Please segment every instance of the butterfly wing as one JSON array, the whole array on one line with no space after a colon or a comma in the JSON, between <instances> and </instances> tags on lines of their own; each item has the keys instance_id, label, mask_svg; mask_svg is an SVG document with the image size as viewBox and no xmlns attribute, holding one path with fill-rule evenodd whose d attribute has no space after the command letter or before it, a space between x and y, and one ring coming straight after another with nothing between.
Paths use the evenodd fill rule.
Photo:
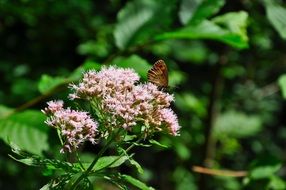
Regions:
<instances>
[{"instance_id":1,"label":"butterfly wing","mask_svg":"<svg viewBox=\"0 0 286 190\"><path fill-rule=\"evenodd\" d=\"M159 60L157 61L156 61L152 68L148 71L147 77L149 82L151 82L159 87L162 87L167 88L168 86L168 70L166 65L164 61L163 60Z\"/></svg>"}]
</instances>

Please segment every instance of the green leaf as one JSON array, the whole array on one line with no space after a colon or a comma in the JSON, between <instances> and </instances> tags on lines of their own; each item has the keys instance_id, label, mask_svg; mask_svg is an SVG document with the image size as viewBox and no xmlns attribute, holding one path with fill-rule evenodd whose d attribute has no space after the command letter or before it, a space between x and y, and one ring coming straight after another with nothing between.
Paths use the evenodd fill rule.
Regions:
<instances>
[{"instance_id":1,"label":"green leaf","mask_svg":"<svg viewBox=\"0 0 286 190\"><path fill-rule=\"evenodd\" d=\"M198 23L207 18L217 13L225 3L225 0L203 0L200 5L195 12L191 20L191 23Z\"/></svg>"},{"instance_id":2,"label":"green leaf","mask_svg":"<svg viewBox=\"0 0 286 190\"><path fill-rule=\"evenodd\" d=\"M151 39L154 34L159 32L157 31L165 27L163 26L170 24L171 15L169 14L171 9L175 4L175 1L157 0L158 1L148 0L134 0L128 2L125 7L121 9L118 15L118 22L115 28L114 35L116 46L121 49L125 49L131 45L141 43Z\"/></svg>"},{"instance_id":3,"label":"green leaf","mask_svg":"<svg viewBox=\"0 0 286 190\"><path fill-rule=\"evenodd\" d=\"M228 111L228 112L221 114L218 118L215 125L214 131L215 135L219 137L224 137L222 136L226 135L230 137L235 137L239 138L246 137L253 135L254 135L260 130L262 126L262 122L260 117L256 116L250 116L240 112L234 111Z\"/></svg>"},{"instance_id":4,"label":"green leaf","mask_svg":"<svg viewBox=\"0 0 286 190\"><path fill-rule=\"evenodd\" d=\"M116 65L120 67L127 68L133 68L142 78L146 79L147 77L147 72L151 67L151 66L148 62L137 55L132 55L128 57L119 57L115 59L112 63L114 65Z\"/></svg>"},{"instance_id":5,"label":"green leaf","mask_svg":"<svg viewBox=\"0 0 286 190\"><path fill-rule=\"evenodd\" d=\"M41 188L40 190L50 190L50 184L48 183L42 187Z\"/></svg>"},{"instance_id":6,"label":"green leaf","mask_svg":"<svg viewBox=\"0 0 286 190\"><path fill-rule=\"evenodd\" d=\"M148 141L150 142L150 143L154 145L156 145L163 148L168 148L168 146L166 145L164 145L159 142L155 140L152 139Z\"/></svg>"},{"instance_id":7,"label":"green leaf","mask_svg":"<svg viewBox=\"0 0 286 190\"><path fill-rule=\"evenodd\" d=\"M143 168L141 166L138 162L131 158L132 159L129 159L130 164L136 167L137 171L141 174L145 173L144 172Z\"/></svg>"},{"instance_id":8,"label":"green leaf","mask_svg":"<svg viewBox=\"0 0 286 190\"><path fill-rule=\"evenodd\" d=\"M124 135L124 140L125 142L130 141L131 141L137 138L137 135L126 135L125 137Z\"/></svg>"},{"instance_id":9,"label":"green leaf","mask_svg":"<svg viewBox=\"0 0 286 190\"><path fill-rule=\"evenodd\" d=\"M215 18L210 21L206 20L202 21L201 23L197 25L187 26L176 31L168 32L158 35L154 38L157 40L176 39L205 39L216 40L227 44L236 48L242 49L248 47L248 39L246 31L247 22L248 14L243 11L239 12L228 13L224 15Z\"/></svg>"},{"instance_id":10,"label":"green leaf","mask_svg":"<svg viewBox=\"0 0 286 190\"><path fill-rule=\"evenodd\" d=\"M131 177L133 176L125 175L121 175L122 178L126 181L138 188L142 190L154 190L154 188L150 187L149 187L144 183L135 178Z\"/></svg>"},{"instance_id":11,"label":"green leaf","mask_svg":"<svg viewBox=\"0 0 286 190\"><path fill-rule=\"evenodd\" d=\"M117 167L121 165L127 160L129 159L128 156L106 156L99 158L94 167L94 169L95 171L103 169L107 167L114 168L112 167Z\"/></svg>"},{"instance_id":12,"label":"green leaf","mask_svg":"<svg viewBox=\"0 0 286 190\"><path fill-rule=\"evenodd\" d=\"M47 184L40 188L42 189L39 190L50 190L51 188L50 189L50 184L49 183Z\"/></svg>"},{"instance_id":13,"label":"green leaf","mask_svg":"<svg viewBox=\"0 0 286 190\"><path fill-rule=\"evenodd\" d=\"M6 105L0 105L0 119L4 118L10 115L13 111L14 110L10 108L5 106Z\"/></svg>"},{"instance_id":14,"label":"green leaf","mask_svg":"<svg viewBox=\"0 0 286 190\"><path fill-rule=\"evenodd\" d=\"M225 1L223 0L183 0L180 7L180 11L179 13L180 19L183 24L191 23L192 24L197 24L207 18L217 13L225 3Z\"/></svg>"},{"instance_id":15,"label":"green leaf","mask_svg":"<svg viewBox=\"0 0 286 190\"><path fill-rule=\"evenodd\" d=\"M7 118L0 120L0 138L8 144L11 142L18 145L21 149L36 154L41 155L42 151L49 149L48 140L48 130L49 128L44 125L45 115L39 111L27 110L27 111L15 114Z\"/></svg>"},{"instance_id":16,"label":"green leaf","mask_svg":"<svg viewBox=\"0 0 286 190\"><path fill-rule=\"evenodd\" d=\"M185 24L185 25L190 21L194 14L197 9L202 2L202 0L182 0L180 5L179 16L181 23Z\"/></svg>"},{"instance_id":17,"label":"green leaf","mask_svg":"<svg viewBox=\"0 0 286 190\"><path fill-rule=\"evenodd\" d=\"M183 160L187 160L190 159L191 155L191 152L189 148L182 142L179 141L175 143L174 146L175 151L179 157Z\"/></svg>"},{"instance_id":18,"label":"green leaf","mask_svg":"<svg viewBox=\"0 0 286 190\"><path fill-rule=\"evenodd\" d=\"M250 173L250 177L253 179L259 179L268 178L272 176L281 168L281 164L275 164L277 165L272 165L260 166L253 169Z\"/></svg>"},{"instance_id":19,"label":"green leaf","mask_svg":"<svg viewBox=\"0 0 286 190\"><path fill-rule=\"evenodd\" d=\"M80 80L82 78L82 74L87 71L90 70L98 70L100 69L102 65L98 63L91 60L86 60L83 65L82 65L73 71L69 77L69 80L74 81Z\"/></svg>"},{"instance_id":20,"label":"green leaf","mask_svg":"<svg viewBox=\"0 0 286 190\"><path fill-rule=\"evenodd\" d=\"M267 0L265 4L266 8L266 12L268 20L269 20L272 25L283 39L286 39L286 8L283 7L276 2L271 0Z\"/></svg>"},{"instance_id":21,"label":"green leaf","mask_svg":"<svg viewBox=\"0 0 286 190\"><path fill-rule=\"evenodd\" d=\"M38 84L38 90L43 94L44 94L52 90L56 87L62 84L66 83L67 79L62 77L53 77L45 74L43 75L42 75L40 80Z\"/></svg>"},{"instance_id":22,"label":"green leaf","mask_svg":"<svg viewBox=\"0 0 286 190\"><path fill-rule=\"evenodd\" d=\"M267 184L268 189L279 190L286 189L286 182L282 179L281 178L276 176L272 176L270 179L270 181L268 185Z\"/></svg>"},{"instance_id":23,"label":"green leaf","mask_svg":"<svg viewBox=\"0 0 286 190\"><path fill-rule=\"evenodd\" d=\"M68 190L71 189L71 188L77 180L83 173L81 172L78 173L72 176L66 185L65 184L64 190Z\"/></svg>"},{"instance_id":24,"label":"green leaf","mask_svg":"<svg viewBox=\"0 0 286 190\"><path fill-rule=\"evenodd\" d=\"M278 80L278 83L281 89L282 95L285 100L286 98L286 74L283 74L285 75L280 76Z\"/></svg>"}]
</instances>

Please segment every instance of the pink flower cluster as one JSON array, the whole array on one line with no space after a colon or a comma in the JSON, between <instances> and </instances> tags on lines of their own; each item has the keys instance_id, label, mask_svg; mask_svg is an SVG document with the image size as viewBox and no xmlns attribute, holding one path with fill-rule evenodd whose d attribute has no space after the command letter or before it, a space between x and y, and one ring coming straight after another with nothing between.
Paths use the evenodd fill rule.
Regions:
<instances>
[{"instance_id":1,"label":"pink flower cluster","mask_svg":"<svg viewBox=\"0 0 286 190\"><path fill-rule=\"evenodd\" d=\"M111 67L104 67L100 72L92 71L86 72L83 77L82 82L77 85L72 84L70 87L76 92L69 95L70 99L82 98L87 99L98 98L102 98L106 96L106 95L110 95L114 92L124 91L129 89L133 87L134 83L138 81L139 77L137 73L130 69L126 69Z\"/></svg>"},{"instance_id":2,"label":"pink flower cluster","mask_svg":"<svg viewBox=\"0 0 286 190\"><path fill-rule=\"evenodd\" d=\"M144 132L148 134L158 131L166 131L173 135L178 135L179 130L180 128L176 114L169 108L170 104L174 99L173 96L165 92L159 90L157 86L151 83L141 84L136 84L139 80L138 74L131 69L125 69L113 67L104 67L100 72L90 71L84 74L82 81L77 85L71 85L73 92L70 96L71 99L85 99L96 102L97 107L94 109L99 109L98 111L102 114L109 125L110 128L122 127L129 130L132 130L132 126L145 124Z\"/></svg>"},{"instance_id":3,"label":"pink flower cluster","mask_svg":"<svg viewBox=\"0 0 286 190\"><path fill-rule=\"evenodd\" d=\"M64 141L64 145L60 152L71 152L77 148L78 148L80 144L86 141L89 141L94 144L96 139L95 138L97 131L97 123L91 119L87 112L76 111L69 108L65 109L63 107L63 101L51 101L47 103L49 105L43 111L48 117L46 121L47 125L54 127L60 130L62 136Z\"/></svg>"}]
</instances>

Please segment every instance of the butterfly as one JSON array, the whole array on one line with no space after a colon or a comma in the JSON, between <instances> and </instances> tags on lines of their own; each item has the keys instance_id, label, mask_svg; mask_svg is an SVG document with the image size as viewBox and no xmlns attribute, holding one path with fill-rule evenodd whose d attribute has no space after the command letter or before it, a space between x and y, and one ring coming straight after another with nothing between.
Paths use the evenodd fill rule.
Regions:
<instances>
[{"instance_id":1,"label":"butterfly","mask_svg":"<svg viewBox=\"0 0 286 190\"><path fill-rule=\"evenodd\" d=\"M163 60L160 60L156 61L151 69L149 70L147 75L148 81L156 85L161 88L167 88L168 86L168 70L166 65L164 61Z\"/></svg>"}]
</instances>

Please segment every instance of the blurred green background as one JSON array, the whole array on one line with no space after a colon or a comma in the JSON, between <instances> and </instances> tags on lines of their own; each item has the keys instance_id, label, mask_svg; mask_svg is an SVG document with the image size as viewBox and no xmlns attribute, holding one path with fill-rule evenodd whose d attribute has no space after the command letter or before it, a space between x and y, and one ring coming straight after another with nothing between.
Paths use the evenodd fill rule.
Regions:
<instances>
[{"instance_id":1,"label":"blurred green background","mask_svg":"<svg viewBox=\"0 0 286 190\"><path fill-rule=\"evenodd\" d=\"M115 64L122 67L132 67L141 75L142 81L146 81L146 74L156 60L164 59L168 66L171 92L175 94L176 100L173 106L178 116L182 128L180 137L160 136L156 137L161 143L169 145L168 149L157 148L135 149L135 157L145 170L144 174L136 177L157 189L199 190L248 189L286 189L285 147L286 137L285 119L286 75L286 7L285 1L273 0L236 0L232 1L216 0L136 0L129 1L117 0L102 1L82 0L57 1L53 0L41 1L23 0L0 0L0 139L0 189L39 189L49 181L49 173L40 168L29 167L14 161L8 155L12 153L8 142L14 142L29 152L49 157L59 154L56 132L44 125L45 116L39 111L45 106L45 102L52 99L65 99L69 91L66 87L68 83L77 81L84 70L91 69L99 69L102 65ZM220 176L215 174L205 175L193 171L192 166L199 166L236 171L246 171L247 175L242 177ZM126 167L125 171L136 176L136 171ZM100 187L95 183L95 189L113 189L110 187ZM93 152L92 147L86 147L85 152Z\"/></svg>"}]
</instances>

